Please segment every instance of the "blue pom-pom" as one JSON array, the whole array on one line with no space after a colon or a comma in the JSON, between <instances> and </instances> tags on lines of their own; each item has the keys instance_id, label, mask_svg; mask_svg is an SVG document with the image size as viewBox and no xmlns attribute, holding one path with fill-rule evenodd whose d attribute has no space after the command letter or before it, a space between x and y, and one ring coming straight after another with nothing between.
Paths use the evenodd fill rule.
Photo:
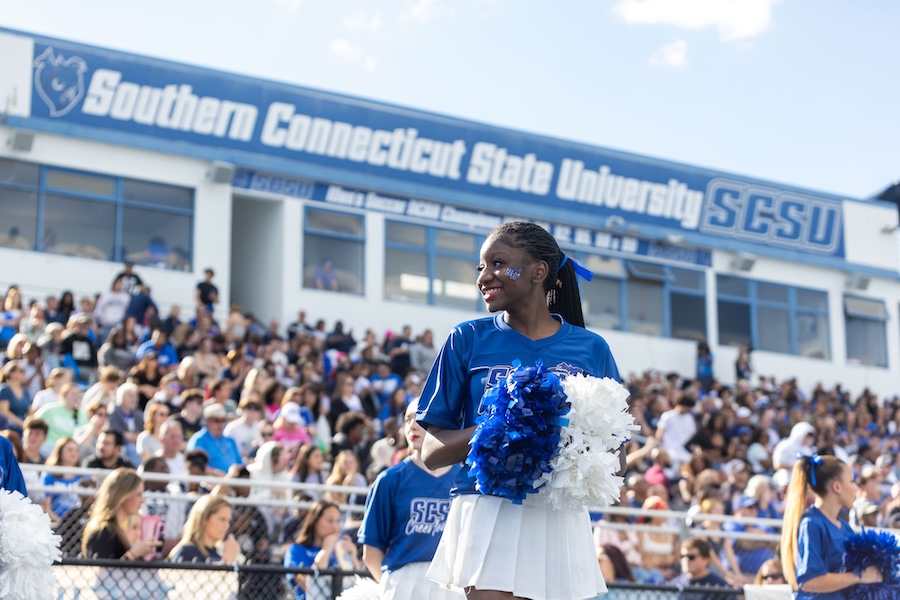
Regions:
<instances>
[{"instance_id":1,"label":"blue pom-pom","mask_svg":"<svg viewBox=\"0 0 900 600\"><path fill-rule=\"evenodd\" d=\"M466 461L470 473L476 481L476 490L483 494L504 497L520 505L528 493L535 493L541 488L535 484L543 475L551 470L550 462L558 452L561 427L568 422L562 416L569 412L569 405L558 376L544 368L540 360L532 367L523 367L519 361L514 361L513 372L485 393L481 401L481 413L478 417L476 430L470 441L470 448Z\"/></svg>"},{"instance_id":2,"label":"blue pom-pom","mask_svg":"<svg viewBox=\"0 0 900 600\"><path fill-rule=\"evenodd\" d=\"M864 529L859 533L851 534L844 543L844 571L860 574L866 568L875 566L883 576L883 582L876 584L862 584L851 587L847 592L848 600L900 600L900 542L889 532Z\"/></svg>"}]
</instances>

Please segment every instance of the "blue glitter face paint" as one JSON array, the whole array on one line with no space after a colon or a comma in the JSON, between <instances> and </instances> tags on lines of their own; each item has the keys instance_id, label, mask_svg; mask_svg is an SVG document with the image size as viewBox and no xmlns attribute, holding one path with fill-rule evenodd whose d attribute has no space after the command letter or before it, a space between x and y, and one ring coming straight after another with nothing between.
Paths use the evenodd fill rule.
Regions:
<instances>
[{"instance_id":1,"label":"blue glitter face paint","mask_svg":"<svg viewBox=\"0 0 900 600\"><path fill-rule=\"evenodd\" d=\"M513 268L509 268L505 271L505 275L512 280L516 280L520 277L522 273L522 269Z\"/></svg>"}]
</instances>

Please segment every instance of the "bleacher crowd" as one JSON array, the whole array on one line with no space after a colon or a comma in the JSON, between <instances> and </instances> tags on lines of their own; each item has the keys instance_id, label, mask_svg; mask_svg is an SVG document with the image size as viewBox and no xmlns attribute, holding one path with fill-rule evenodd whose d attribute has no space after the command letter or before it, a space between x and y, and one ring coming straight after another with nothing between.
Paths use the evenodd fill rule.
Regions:
<instances>
[{"instance_id":1,"label":"bleacher crowd","mask_svg":"<svg viewBox=\"0 0 900 600\"><path fill-rule=\"evenodd\" d=\"M313 483L365 487L383 470L407 456L406 442L401 432L406 407L418 394L438 351L430 329L415 336L408 326L381 334L369 329L359 338L340 323L310 322L303 310L286 328L274 320L265 325L235 305L222 317L212 270L195 288L192 309L160 315L149 288L129 263L104 292L77 300L71 292L25 301L15 285L7 290L0 319L0 342L5 347L0 374L0 431L14 444L20 463L116 470L108 477L27 472L29 486L52 488L32 496L44 509L63 538L64 554L75 557L106 546L86 544L98 504L118 494L133 499L134 542L113 558L170 557L177 560L243 560L291 563L292 549L319 521L271 501L299 499L289 487L251 485L256 481ZM860 496L847 518L853 523L891 527L900 524L900 473L897 424L898 398L878 398L867 390L852 393L839 386L802 390L794 380L781 381L753 372L750 350L742 351L735 366L735 384L725 385L712 378L712 353L700 343L696 374L660 373L645 365L628 376L631 410L642 431L628 444L628 468L620 506L685 511L694 528L773 534L774 528L717 520L710 515L779 519L790 469L798 453L834 454L852 465L859 477ZM707 538L683 540L673 533L606 526L617 521L666 526L671 519L596 514L595 536L600 564L608 580L651 582L697 582L714 572L732 586L754 581L775 582L780 574L777 546L768 541L736 539L711 532ZM129 479L130 469L143 473L224 477L235 480L230 486ZM303 490L301 500L363 505L363 494ZM138 516L160 517L152 540L143 546ZM338 526L354 540L360 514L344 511ZM233 506L215 502L219 496L248 496L258 504ZM160 502L142 492L167 490L185 500ZM210 530L216 513L229 517L222 531ZM359 569L358 551L341 563ZM100 487L96 495L74 493L78 487Z\"/></svg>"}]
</instances>

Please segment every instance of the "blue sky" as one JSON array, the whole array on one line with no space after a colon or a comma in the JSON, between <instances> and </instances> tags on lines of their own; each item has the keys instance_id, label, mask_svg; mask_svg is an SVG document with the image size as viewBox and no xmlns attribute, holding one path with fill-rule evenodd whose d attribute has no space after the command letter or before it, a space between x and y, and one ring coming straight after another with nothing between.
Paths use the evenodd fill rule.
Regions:
<instances>
[{"instance_id":1,"label":"blue sky","mask_svg":"<svg viewBox=\"0 0 900 600\"><path fill-rule=\"evenodd\" d=\"M897 28L900 23L900 3L835 0L593 0L396 0L390 3L359 0L158 0L154 3L110 2L99 0L4 0L1 26L374 99L538 133L857 198L866 198L900 179L900 127Z\"/></svg>"}]
</instances>

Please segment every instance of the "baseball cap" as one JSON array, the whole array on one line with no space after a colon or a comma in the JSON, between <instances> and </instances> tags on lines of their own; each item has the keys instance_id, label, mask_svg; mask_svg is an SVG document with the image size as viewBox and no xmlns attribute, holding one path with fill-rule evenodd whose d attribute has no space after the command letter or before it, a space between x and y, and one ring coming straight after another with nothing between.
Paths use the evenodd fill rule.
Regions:
<instances>
[{"instance_id":1,"label":"baseball cap","mask_svg":"<svg viewBox=\"0 0 900 600\"><path fill-rule=\"evenodd\" d=\"M281 408L280 413L280 417L282 415L287 422L298 425L303 425L304 422L299 405L293 402L290 402Z\"/></svg>"},{"instance_id":2,"label":"baseball cap","mask_svg":"<svg viewBox=\"0 0 900 600\"><path fill-rule=\"evenodd\" d=\"M736 411L736 417L740 419L747 419L751 417L752 413L751 409L745 406L740 406Z\"/></svg>"},{"instance_id":3,"label":"baseball cap","mask_svg":"<svg viewBox=\"0 0 900 600\"><path fill-rule=\"evenodd\" d=\"M203 416L206 421L211 418L226 419L227 417L227 412L224 406L217 403L213 403L206 406L203 410Z\"/></svg>"},{"instance_id":4,"label":"baseball cap","mask_svg":"<svg viewBox=\"0 0 900 600\"><path fill-rule=\"evenodd\" d=\"M746 471L748 467L747 463L740 459L734 459L730 461L725 465L728 475L729 474L736 472Z\"/></svg>"},{"instance_id":5,"label":"baseball cap","mask_svg":"<svg viewBox=\"0 0 900 600\"><path fill-rule=\"evenodd\" d=\"M874 514L878 512L878 506L871 502L865 501L855 506L854 509L857 519L861 519L864 515Z\"/></svg>"},{"instance_id":6,"label":"baseball cap","mask_svg":"<svg viewBox=\"0 0 900 600\"><path fill-rule=\"evenodd\" d=\"M759 503L755 498L742 494L735 500L734 505L735 509L755 507Z\"/></svg>"}]
</instances>

